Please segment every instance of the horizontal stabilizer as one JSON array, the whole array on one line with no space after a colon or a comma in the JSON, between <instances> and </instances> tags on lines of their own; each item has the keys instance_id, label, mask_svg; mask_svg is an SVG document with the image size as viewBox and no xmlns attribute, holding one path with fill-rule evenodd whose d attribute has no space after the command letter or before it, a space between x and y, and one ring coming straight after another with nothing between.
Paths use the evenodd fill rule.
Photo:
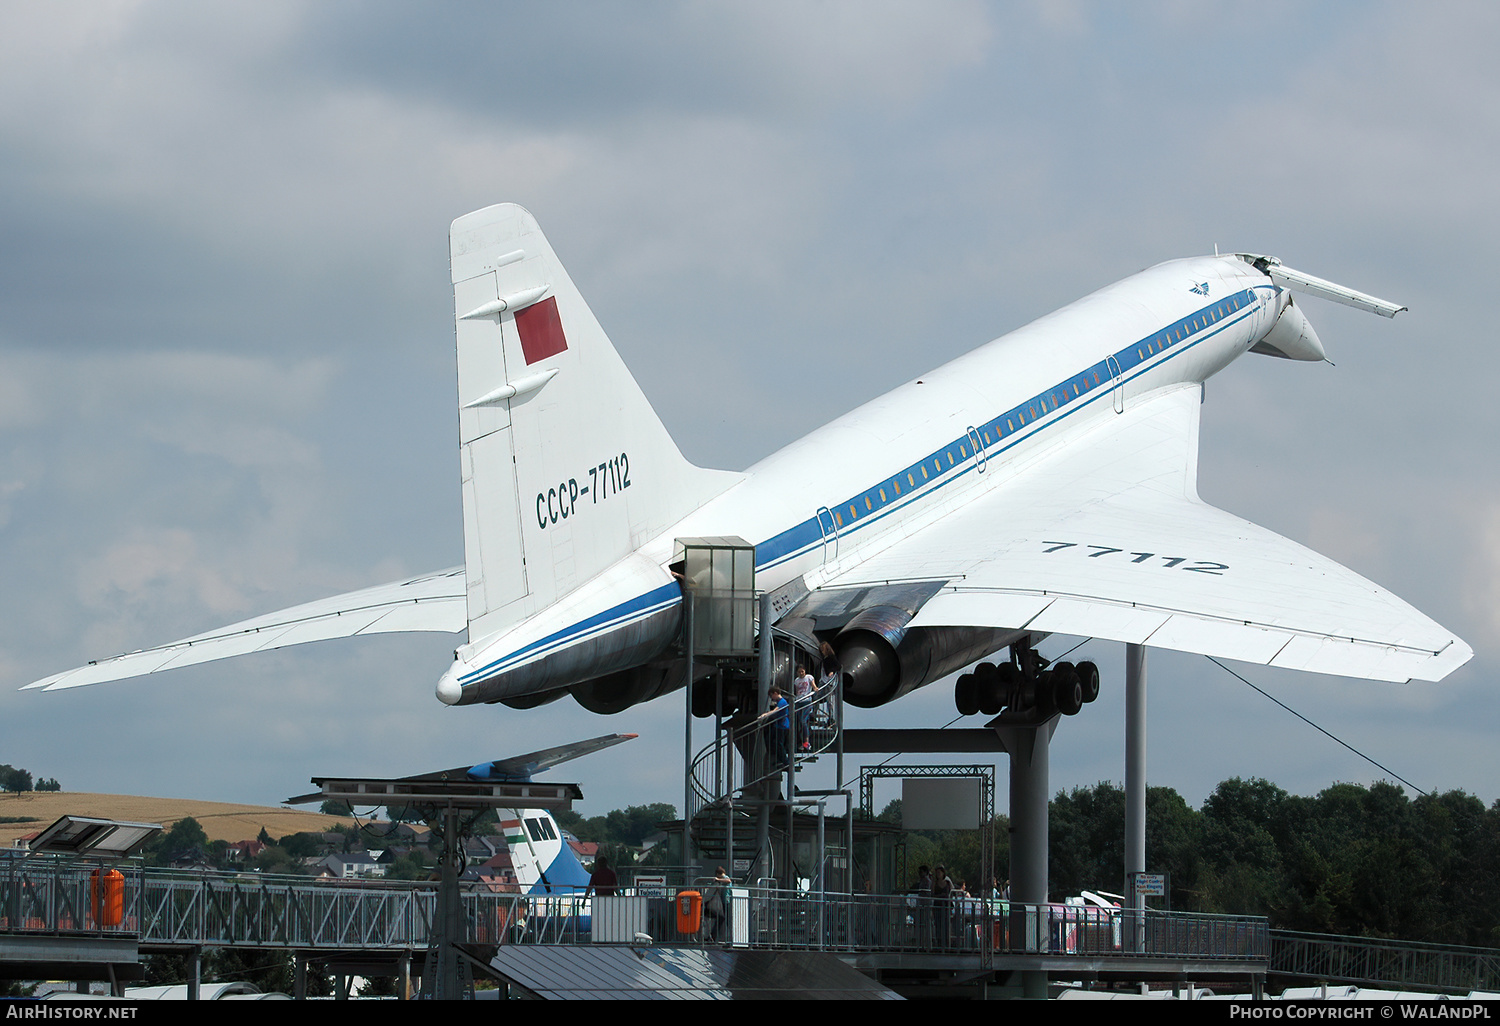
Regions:
<instances>
[{"instance_id":1,"label":"horizontal stabilizer","mask_svg":"<svg viewBox=\"0 0 1500 1026\"><path fill-rule=\"evenodd\" d=\"M526 754L473 765L460 766L448 770L402 778L409 781L464 779L470 780L523 782L530 781L534 775L561 764L635 738L637 734L611 734Z\"/></svg>"},{"instance_id":2,"label":"horizontal stabilizer","mask_svg":"<svg viewBox=\"0 0 1500 1026\"><path fill-rule=\"evenodd\" d=\"M460 633L468 625L464 570L460 566L285 609L171 643L95 661L27 685L21 689L58 690L130 678L188 665L305 643L366 634L417 631Z\"/></svg>"}]
</instances>

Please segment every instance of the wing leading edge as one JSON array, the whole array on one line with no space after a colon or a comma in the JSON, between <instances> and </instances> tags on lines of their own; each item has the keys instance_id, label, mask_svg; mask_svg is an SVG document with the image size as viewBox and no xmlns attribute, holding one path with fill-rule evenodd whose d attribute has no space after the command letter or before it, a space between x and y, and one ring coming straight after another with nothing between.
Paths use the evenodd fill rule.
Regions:
<instances>
[{"instance_id":1,"label":"wing leading edge","mask_svg":"<svg viewBox=\"0 0 1500 1026\"><path fill-rule=\"evenodd\" d=\"M1102 638L1314 672L1391 681L1439 680L1473 656L1469 646L1403 600L1324 556L1199 500L1196 486L1200 393L1194 385L1170 389L1133 405L1112 422L956 511L825 583L840 587L876 581L947 578L945 586L923 606L909 626L988 626Z\"/></svg>"},{"instance_id":2,"label":"wing leading edge","mask_svg":"<svg viewBox=\"0 0 1500 1026\"><path fill-rule=\"evenodd\" d=\"M129 678L208 661L311 642L368 634L412 631L461 632L468 626L464 569L460 566L285 609L164 645L99 660L26 685L23 689L59 690Z\"/></svg>"}]
</instances>

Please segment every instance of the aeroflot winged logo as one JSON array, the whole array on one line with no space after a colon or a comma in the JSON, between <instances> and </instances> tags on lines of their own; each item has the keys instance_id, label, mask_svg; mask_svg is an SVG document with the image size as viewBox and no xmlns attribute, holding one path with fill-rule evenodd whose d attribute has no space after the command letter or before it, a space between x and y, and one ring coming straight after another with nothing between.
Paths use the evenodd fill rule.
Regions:
<instances>
[{"instance_id":1,"label":"aeroflot winged logo","mask_svg":"<svg viewBox=\"0 0 1500 1026\"><path fill-rule=\"evenodd\" d=\"M516 313L515 322L520 338L525 361L528 366L546 358L567 350L567 344L558 313L556 298L550 297Z\"/></svg>"},{"instance_id":2,"label":"aeroflot winged logo","mask_svg":"<svg viewBox=\"0 0 1500 1026\"><path fill-rule=\"evenodd\" d=\"M1209 295L1209 285L1206 281L1191 286L1190 291L1194 293L1205 297Z\"/></svg>"}]
</instances>

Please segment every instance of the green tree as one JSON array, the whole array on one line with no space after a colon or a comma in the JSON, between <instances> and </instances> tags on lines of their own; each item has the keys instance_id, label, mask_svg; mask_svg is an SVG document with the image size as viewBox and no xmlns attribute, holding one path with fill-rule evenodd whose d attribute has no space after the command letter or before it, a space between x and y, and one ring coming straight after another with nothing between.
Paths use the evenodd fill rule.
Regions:
<instances>
[{"instance_id":1,"label":"green tree","mask_svg":"<svg viewBox=\"0 0 1500 1026\"><path fill-rule=\"evenodd\" d=\"M1173 910L1196 908L1202 867L1201 855L1203 820L1201 813L1191 808L1175 789L1168 787L1148 787L1146 793L1146 848L1148 855L1147 870L1168 874L1171 884L1170 901Z\"/></svg>"},{"instance_id":2,"label":"green tree","mask_svg":"<svg viewBox=\"0 0 1500 1026\"><path fill-rule=\"evenodd\" d=\"M428 880L433 874L433 862L425 857L421 849L414 849L395 858L387 867L386 878L400 880Z\"/></svg>"},{"instance_id":3,"label":"green tree","mask_svg":"<svg viewBox=\"0 0 1500 1026\"><path fill-rule=\"evenodd\" d=\"M1049 897L1055 900L1062 896L1078 894L1081 889L1115 890L1122 880L1124 859L1124 792L1114 784L1102 781L1090 788L1076 788L1066 794L1061 792L1049 803Z\"/></svg>"},{"instance_id":4,"label":"green tree","mask_svg":"<svg viewBox=\"0 0 1500 1026\"><path fill-rule=\"evenodd\" d=\"M163 866L179 859L208 856L209 840L202 826L193 817L186 817L173 823L171 827L148 842L142 853L145 864L155 866Z\"/></svg>"},{"instance_id":5,"label":"green tree","mask_svg":"<svg viewBox=\"0 0 1500 1026\"><path fill-rule=\"evenodd\" d=\"M617 843L639 848L645 838L658 831L658 823L676 819L676 807L668 803L656 803L648 805L630 806L622 810L612 810L604 816L591 818L582 824L590 836L580 833L576 833L580 840Z\"/></svg>"},{"instance_id":6,"label":"green tree","mask_svg":"<svg viewBox=\"0 0 1500 1026\"><path fill-rule=\"evenodd\" d=\"M1111 782L1101 782L1090 788L1079 788L1058 795L1049 805L1049 884L1053 901L1086 889L1118 892L1124 889L1125 793ZM1146 794L1146 834L1149 871L1169 874L1172 886L1171 901L1173 909L1193 908L1200 875L1201 814L1190 808L1173 788L1148 786Z\"/></svg>"},{"instance_id":7,"label":"green tree","mask_svg":"<svg viewBox=\"0 0 1500 1026\"><path fill-rule=\"evenodd\" d=\"M302 863L277 844L265 848L255 856L254 865L257 871L270 874L306 875L306 870Z\"/></svg>"},{"instance_id":8,"label":"green tree","mask_svg":"<svg viewBox=\"0 0 1500 1026\"><path fill-rule=\"evenodd\" d=\"M0 765L0 790L15 792L28 792L33 790L33 778L29 771L7 765Z\"/></svg>"},{"instance_id":9,"label":"green tree","mask_svg":"<svg viewBox=\"0 0 1500 1026\"><path fill-rule=\"evenodd\" d=\"M322 839L320 834L300 832L280 838L276 845L285 851L290 858L300 860L317 855L322 848Z\"/></svg>"},{"instance_id":10,"label":"green tree","mask_svg":"<svg viewBox=\"0 0 1500 1026\"><path fill-rule=\"evenodd\" d=\"M1282 825L1282 807L1289 797L1285 791L1266 780L1234 778L1221 782L1203 805L1203 883L1198 910L1271 916L1286 907L1285 892L1287 884L1283 863L1283 846L1276 836Z\"/></svg>"}]
</instances>

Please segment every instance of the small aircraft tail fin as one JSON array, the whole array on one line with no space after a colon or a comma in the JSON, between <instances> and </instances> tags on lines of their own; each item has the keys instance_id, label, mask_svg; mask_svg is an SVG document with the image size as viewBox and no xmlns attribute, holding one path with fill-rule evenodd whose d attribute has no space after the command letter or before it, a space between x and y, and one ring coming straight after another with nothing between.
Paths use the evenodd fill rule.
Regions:
<instances>
[{"instance_id":1,"label":"small aircraft tail fin","mask_svg":"<svg viewBox=\"0 0 1500 1026\"><path fill-rule=\"evenodd\" d=\"M471 213L453 222L450 238L455 301L461 460L470 643L512 625L569 593L728 487L736 476L694 467L681 454L554 253L531 214L515 204L500 204Z\"/></svg>"},{"instance_id":2,"label":"small aircraft tail fin","mask_svg":"<svg viewBox=\"0 0 1500 1026\"><path fill-rule=\"evenodd\" d=\"M561 829L548 811L533 809L501 810L501 823L521 894L559 893L564 894L582 893L588 885L590 876L564 838Z\"/></svg>"}]
</instances>

